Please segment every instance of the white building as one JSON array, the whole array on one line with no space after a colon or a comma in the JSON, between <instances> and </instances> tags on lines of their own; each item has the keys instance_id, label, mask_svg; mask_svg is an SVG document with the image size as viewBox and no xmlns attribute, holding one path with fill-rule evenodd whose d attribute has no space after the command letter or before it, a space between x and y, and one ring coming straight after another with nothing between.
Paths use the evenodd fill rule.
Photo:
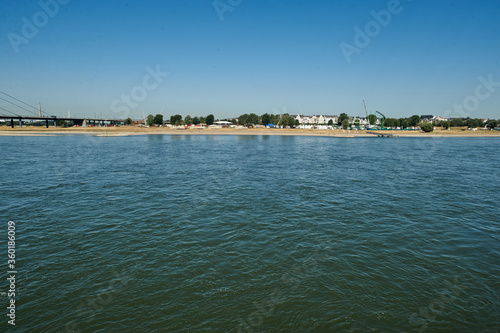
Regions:
<instances>
[{"instance_id":1,"label":"white building","mask_svg":"<svg viewBox=\"0 0 500 333\"><path fill-rule=\"evenodd\" d=\"M321 124L328 124L328 123L331 119L335 125L338 121L338 117L333 115L318 115L308 116L294 115L293 117L300 122L298 123L301 124L314 124L312 125Z\"/></svg>"},{"instance_id":2,"label":"white building","mask_svg":"<svg viewBox=\"0 0 500 333\"><path fill-rule=\"evenodd\" d=\"M435 121L448 121L448 118L446 118L439 116L434 116L432 121L434 122Z\"/></svg>"}]
</instances>

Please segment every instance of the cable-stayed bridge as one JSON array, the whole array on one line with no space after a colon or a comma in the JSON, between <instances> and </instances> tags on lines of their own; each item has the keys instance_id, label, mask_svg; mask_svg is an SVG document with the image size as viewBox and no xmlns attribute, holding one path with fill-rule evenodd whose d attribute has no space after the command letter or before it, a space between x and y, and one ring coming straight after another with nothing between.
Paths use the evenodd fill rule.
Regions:
<instances>
[{"instance_id":1,"label":"cable-stayed bridge","mask_svg":"<svg viewBox=\"0 0 500 333\"><path fill-rule=\"evenodd\" d=\"M35 107L25 102L2 91L0 91L0 100L9 104L7 107L0 106L0 119L10 120L11 126L13 129L16 120L21 128L22 128L23 123L34 121L44 121L47 128L52 124L56 127L57 125L57 121L72 121L74 125L79 126L100 125L111 124L109 125L120 124L124 124L125 120L123 119L117 119L93 117L61 117L47 114L46 112L42 111L40 105L38 109Z\"/></svg>"},{"instance_id":2,"label":"cable-stayed bridge","mask_svg":"<svg viewBox=\"0 0 500 333\"><path fill-rule=\"evenodd\" d=\"M10 120L12 129L16 123L13 122L17 121L20 127L22 128L23 124L29 121L44 121L47 128L51 125L57 126L57 121L72 121L74 125L78 126L101 125L108 125L124 124L126 120L120 119L98 118L91 118L87 117L83 118L77 117L59 117L55 116L45 117L30 116L14 115L9 116L7 115L0 115L0 119L5 119Z\"/></svg>"}]
</instances>

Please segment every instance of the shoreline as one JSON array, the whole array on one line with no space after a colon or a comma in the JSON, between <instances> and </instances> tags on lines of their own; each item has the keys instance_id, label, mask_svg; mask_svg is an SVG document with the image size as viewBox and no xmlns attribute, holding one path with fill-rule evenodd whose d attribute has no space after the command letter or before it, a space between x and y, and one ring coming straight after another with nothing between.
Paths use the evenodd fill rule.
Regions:
<instances>
[{"instance_id":1,"label":"shoreline","mask_svg":"<svg viewBox=\"0 0 500 333\"><path fill-rule=\"evenodd\" d=\"M144 135L253 135L312 136L335 137L343 138L366 137L377 137L376 135L367 133L367 130L355 130L351 131L339 130L297 129L241 128L219 128L197 129L186 129L182 128L176 129L160 127L147 128L131 126L122 126L120 127L95 127L45 128L32 127L16 128L0 128L0 136L49 136L72 135L90 135L100 137L114 137ZM396 137L500 137L500 131L485 131L481 130L473 131L458 129L444 130L436 128L434 132L426 133L419 131L406 131L402 130L382 131L376 131L377 134L390 134Z\"/></svg>"}]
</instances>

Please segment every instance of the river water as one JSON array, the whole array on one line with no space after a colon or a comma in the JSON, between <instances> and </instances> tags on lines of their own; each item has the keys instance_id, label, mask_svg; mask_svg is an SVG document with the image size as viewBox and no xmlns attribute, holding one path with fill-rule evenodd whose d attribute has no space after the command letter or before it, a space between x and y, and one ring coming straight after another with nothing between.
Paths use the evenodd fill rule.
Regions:
<instances>
[{"instance_id":1,"label":"river water","mask_svg":"<svg viewBox=\"0 0 500 333\"><path fill-rule=\"evenodd\" d=\"M0 137L0 209L3 257L3 328L8 326L7 222L16 222L16 328L20 332L403 332L498 332L500 328L500 138L347 138L276 136L147 136L123 137L60 136L56 137Z\"/></svg>"}]
</instances>

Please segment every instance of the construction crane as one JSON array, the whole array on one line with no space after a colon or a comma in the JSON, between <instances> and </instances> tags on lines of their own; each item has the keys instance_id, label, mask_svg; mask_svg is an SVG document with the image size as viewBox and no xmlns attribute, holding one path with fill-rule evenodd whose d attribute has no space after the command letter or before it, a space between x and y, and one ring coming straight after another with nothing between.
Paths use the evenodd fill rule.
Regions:
<instances>
[{"instance_id":1,"label":"construction crane","mask_svg":"<svg viewBox=\"0 0 500 333\"><path fill-rule=\"evenodd\" d=\"M147 123L146 120L147 118L144 113L144 111L142 108L143 119L139 122L144 122L144 127L147 127Z\"/></svg>"},{"instance_id":2,"label":"construction crane","mask_svg":"<svg viewBox=\"0 0 500 333\"><path fill-rule=\"evenodd\" d=\"M363 102L366 115L366 120L368 123L369 124L365 126L369 129L371 124L372 125L374 125L370 123L369 115L368 114L366 105L365 100L364 98L363 101Z\"/></svg>"},{"instance_id":3,"label":"construction crane","mask_svg":"<svg viewBox=\"0 0 500 333\"><path fill-rule=\"evenodd\" d=\"M384 115L380 112L379 111L375 111L375 113L380 115L381 117L381 121L380 119L381 125L381 127L384 127L385 123L385 119L386 119L385 115ZM363 102L366 115L367 120L369 121L369 116L367 110L366 104L364 99L363 98Z\"/></svg>"},{"instance_id":4,"label":"construction crane","mask_svg":"<svg viewBox=\"0 0 500 333\"><path fill-rule=\"evenodd\" d=\"M384 127L385 123L385 118L386 120L385 114L384 116L381 112L377 111L375 112L377 113L382 117L381 120L381 126Z\"/></svg>"}]
</instances>

